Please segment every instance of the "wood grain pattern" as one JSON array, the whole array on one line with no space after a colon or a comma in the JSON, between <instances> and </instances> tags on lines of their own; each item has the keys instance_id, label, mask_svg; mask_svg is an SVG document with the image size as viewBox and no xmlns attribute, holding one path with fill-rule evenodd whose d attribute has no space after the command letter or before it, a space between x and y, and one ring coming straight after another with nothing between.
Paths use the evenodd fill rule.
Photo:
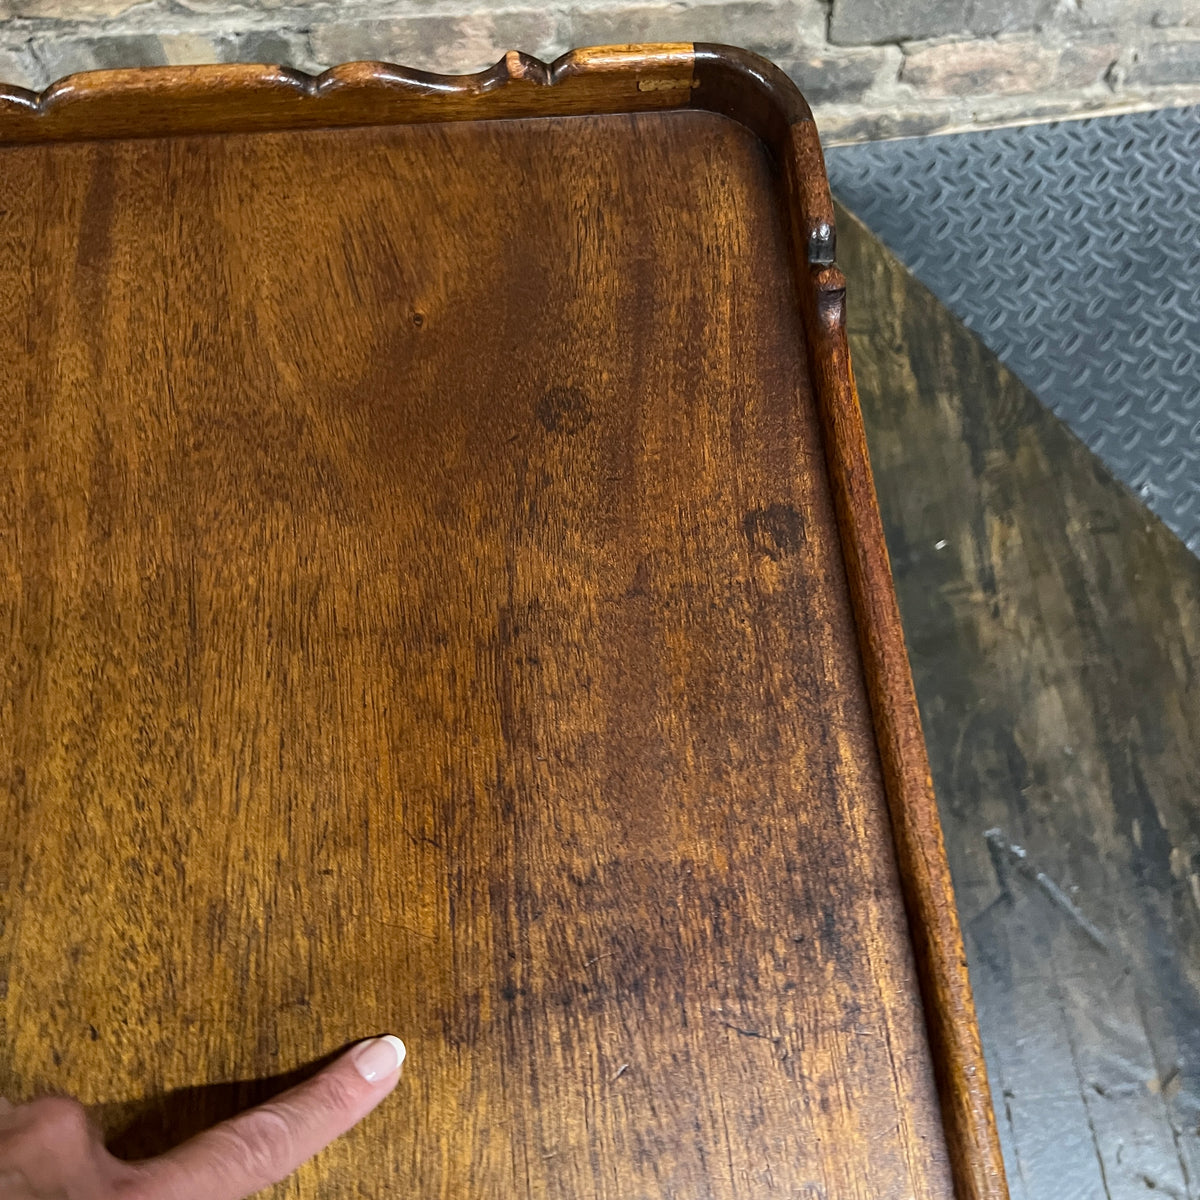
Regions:
<instances>
[{"instance_id":1,"label":"wood grain pattern","mask_svg":"<svg viewBox=\"0 0 1200 1200\"><path fill-rule=\"evenodd\" d=\"M827 398L821 407L827 443L841 449L830 457L831 478L851 593L858 613L857 626L891 813L891 823L908 911L920 918L911 922L912 937L925 994L928 1033L939 1074L939 1087L959 1194L972 1200L1001 1194L1005 1184L989 1094L978 1081L983 1057L940 824L874 489L846 337L845 278L836 266L819 269L810 346L817 393Z\"/></svg>"},{"instance_id":2,"label":"wood grain pattern","mask_svg":"<svg viewBox=\"0 0 1200 1200\"><path fill-rule=\"evenodd\" d=\"M957 1195L974 1200L1005 1197L1007 1189L953 891L869 459L848 344L845 276L831 261L836 246L834 216L818 134L805 109L790 111L786 131L758 116L764 135L775 138L792 228L791 247L815 393L856 624L914 948ZM777 71L762 72L770 89L787 91L787 78Z\"/></svg>"},{"instance_id":3,"label":"wood grain pattern","mask_svg":"<svg viewBox=\"0 0 1200 1200\"><path fill-rule=\"evenodd\" d=\"M847 341L845 278L832 262L836 246L834 214L819 139L807 105L783 72L757 57L722 46L696 44L696 102L746 123L771 145L780 168L791 229L790 244L809 357L863 662L930 1036L957 1195L983 1200L1008 1194L949 871L872 477Z\"/></svg>"},{"instance_id":4,"label":"wood grain pattern","mask_svg":"<svg viewBox=\"0 0 1200 1200\"><path fill-rule=\"evenodd\" d=\"M853 218L839 213L841 259L851 285L850 338L956 887L1015 1198L1045 1200L1200 1195L1200 821L1195 800L1200 784L1200 562Z\"/></svg>"},{"instance_id":5,"label":"wood grain pattern","mask_svg":"<svg viewBox=\"0 0 1200 1200\"><path fill-rule=\"evenodd\" d=\"M83 1092L115 1131L144 1096L184 1088L176 1113L202 1110L219 1082L283 1071L370 1029L398 1028L414 1048L403 1127L359 1132L290 1185L300 1195L420 1186L429 1195L950 1195L1001 1197L959 943L923 759L844 351L843 318L812 306L825 292L829 204L810 118L797 93L772 105L773 68L708 47L666 48L580 52L548 68L514 55L490 74L450 81L362 64L305 84L253 67L240 82L211 72L158 75L139 109L131 81L95 77L2 107L0 137L49 143L5 149L9 334L6 551L11 844L4 950L10 1091L60 1085ZM791 228L780 221L778 168L749 129L700 112L453 126L463 118L678 106L729 112L773 144L792 195ZM435 125L157 141L133 135L215 129L221 91L237 129L445 119ZM845 574L837 528L868 567ZM938 1106L917 972L939 1061ZM740 110L730 78L748 78Z\"/></svg>"}]
</instances>

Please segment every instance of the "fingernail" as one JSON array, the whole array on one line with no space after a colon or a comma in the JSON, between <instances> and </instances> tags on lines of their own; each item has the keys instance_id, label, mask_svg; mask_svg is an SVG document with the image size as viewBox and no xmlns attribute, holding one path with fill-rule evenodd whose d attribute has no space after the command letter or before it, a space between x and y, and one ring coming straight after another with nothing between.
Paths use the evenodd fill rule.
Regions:
<instances>
[{"instance_id":1,"label":"fingernail","mask_svg":"<svg viewBox=\"0 0 1200 1200\"><path fill-rule=\"evenodd\" d=\"M405 1044L397 1037L389 1034L361 1043L353 1052L352 1062L359 1073L367 1082L380 1082L388 1078L396 1072L404 1062L406 1055Z\"/></svg>"}]
</instances>

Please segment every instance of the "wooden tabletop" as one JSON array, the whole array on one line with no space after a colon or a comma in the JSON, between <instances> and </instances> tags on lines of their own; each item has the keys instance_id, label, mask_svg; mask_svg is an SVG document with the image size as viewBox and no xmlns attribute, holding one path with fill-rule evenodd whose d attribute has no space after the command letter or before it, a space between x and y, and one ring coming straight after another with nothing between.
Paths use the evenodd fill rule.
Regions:
<instances>
[{"instance_id":1,"label":"wooden tabletop","mask_svg":"<svg viewBox=\"0 0 1200 1200\"><path fill-rule=\"evenodd\" d=\"M278 1196L567 1197L949 1197L949 1168L838 535L767 150L746 127L705 112L36 145L0 149L0 376L3 663L4 1046L0 1090L17 1098L57 1088L79 1094L126 1153L147 1153L262 1092L249 1082L290 1072L358 1037L393 1030L410 1046L404 1083L377 1114L278 1189Z\"/></svg>"}]
</instances>

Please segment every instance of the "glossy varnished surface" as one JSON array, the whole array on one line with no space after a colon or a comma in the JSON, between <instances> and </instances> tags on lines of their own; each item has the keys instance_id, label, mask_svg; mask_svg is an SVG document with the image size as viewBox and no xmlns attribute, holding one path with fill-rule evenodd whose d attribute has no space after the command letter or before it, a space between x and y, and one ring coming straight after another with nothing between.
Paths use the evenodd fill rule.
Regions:
<instances>
[{"instance_id":1,"label":"glossy varnished surface","mask_svg":"<svg viewBox=\"0 0 1200 1200\"><path fill-rule=\"evenodd\" d=\"M691 44L653 44L574 49L550 64L513 50L488 70L468 75L439 75L387 63L345 63L314 77L287 67L238 63L85 72L65 78L39 93L0 84L0 141L6 143L401 124L420 122L663 110L688 105L696 91ZM788 84L793 110L809 111L797 90ZM737 50L731 54L763 63Z\"/></svg>"},{"instance_id":2,"label":"glossy varnished surface","mask_svg":"<svg viewBox=\"0 0 1200 1200\"><path fill-rule=\"evenodd\" d=\"M850 282L850 337L878 487L964 928L1013 1196L1021 1200L1130 1200L1151 1195L1200 1197L1200 721L1200 563L946 310L855 221L839 216L839 253Z\"/></svg>"},{"instance_id":3,"label":"glossy varnished surface","mask_svg":"<svg viewBox=\"0 0 1200 1200\"><path fill-rule=\"evenodd\" d=\"M13 148L0 152L4 456L4 846L5 1093L74 1090L116 1131L136 1116L161 1137L229 1101L228 1081L277 1074L381 1028L407 1038L411 1065L396 1098L280 1193L535 1196L948 1196L946 1161L875 751L774 185L763 148L745 128L710 114L682 114Z\"/></svg>"}]
</instances>

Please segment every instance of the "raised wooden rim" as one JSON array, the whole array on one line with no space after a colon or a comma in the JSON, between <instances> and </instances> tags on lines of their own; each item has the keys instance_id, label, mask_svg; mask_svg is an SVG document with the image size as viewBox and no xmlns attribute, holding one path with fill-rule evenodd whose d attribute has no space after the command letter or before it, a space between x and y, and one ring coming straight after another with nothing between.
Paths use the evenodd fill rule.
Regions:
<instances>
[{"instance_id":1,"label":"raised wooden rim","mask_svg":"<svg viewBox=\"0 0 1200 1200\"><path fill-rule=\"evenodd\" d=\"M637 112L692 107L723 114L748 126L769 146L780 169L790 225L794 271L873 719L956 1191L960 1200L1006 1200L1007 1189L943 841L845 336L845 279L834 263L834 220L822 153L809 106L787 75L758 55L727 46L683 43L603 47L570 51L550 64L514 51L477 75L436 75L383 63L349 63L314 77L281 66L219 65L90 72L63 79L40 93L0 86L0 144L525 117Z\"/></svg>"}]
</instances>

